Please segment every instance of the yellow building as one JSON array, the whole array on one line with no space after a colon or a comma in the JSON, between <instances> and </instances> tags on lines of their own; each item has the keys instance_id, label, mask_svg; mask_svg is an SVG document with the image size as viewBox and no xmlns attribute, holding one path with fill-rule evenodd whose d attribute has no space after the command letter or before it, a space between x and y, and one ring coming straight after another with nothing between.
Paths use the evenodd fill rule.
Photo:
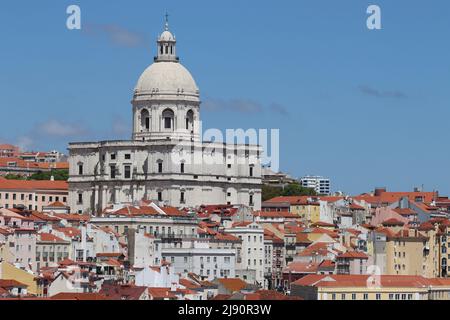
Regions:
<instances>
[{"instance_id":1,"label":"yellow building","mask_svg":"<svg viewBox=\"0 0 450 320\"><path fill-rule=\"evenodd\" d=\"M19 282L28 286L27 290L29 294L41 296L42 294L42 288L38 286L34 275L27 272L23 270L19 269L12 265L8 263L3 261L4 262L0 262L0 280L15 280Z\"/></svg>"},{"instance_id":2,"label":"yellow building","mask_svg":"<svg viewBox=\"0 0 450 320\"><path fill-rule=\"evenodd\" d=\"M291 284L291 295L300 297L306 300L426 300L438 298L445 300L450 300L450 287L448 283L442 283L438 281L442 279L428 279L421 276L402 276L382 275L373 277L368 275L320 275L312 274L304 277Z\"/></svg>"}]
</instances>

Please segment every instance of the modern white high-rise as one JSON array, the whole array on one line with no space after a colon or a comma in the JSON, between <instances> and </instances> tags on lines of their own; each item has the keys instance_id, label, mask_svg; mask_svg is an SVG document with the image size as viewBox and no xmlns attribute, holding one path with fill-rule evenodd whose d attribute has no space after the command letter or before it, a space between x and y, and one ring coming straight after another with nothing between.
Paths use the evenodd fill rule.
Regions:
<instances>
[{"instance_id":1,"label":"modern white high-rise","mask_svg":"<svg viewBox=\"0 0 450 320\"><path fill-rule=\"evenodd\" d=\"M314 189L319 195L330 195L331 191L331 184L330 179L326 178L322 176L305 176L300 179L300 182L303 187L310 188Z\"/></svg>"}]
</instances>

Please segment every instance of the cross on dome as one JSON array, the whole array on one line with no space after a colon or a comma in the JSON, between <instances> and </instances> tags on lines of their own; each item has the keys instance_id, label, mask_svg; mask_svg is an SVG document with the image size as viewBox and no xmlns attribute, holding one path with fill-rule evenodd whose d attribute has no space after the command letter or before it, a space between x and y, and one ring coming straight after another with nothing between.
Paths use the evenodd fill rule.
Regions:
<instances>
[{"instance_id":1,"label":"cross on dome","mask_svg":"<svg viewBox=\"0 0 450 320\"><path fill-rule=\"evenodd\" d=\"M169 16L167 12L165 15L165 21L164 30L159 37L157 44L158 55L155 59L155 62L168 61L174 62L178 62L178 58L176 55L176 41L175 37L169 30L169 22L168 20Z\"/></svg>"},{"instance_id":2,"label":"cross on dome","mask_svg":"<svg viewBox=\"0 0 450 320\"><path fill-rule=\"evenodd\" d=\"M165 18L165 31L169 31L169 22L168 17L169 19L169 15L166 11Z\"/></svg>"}]
</instances>

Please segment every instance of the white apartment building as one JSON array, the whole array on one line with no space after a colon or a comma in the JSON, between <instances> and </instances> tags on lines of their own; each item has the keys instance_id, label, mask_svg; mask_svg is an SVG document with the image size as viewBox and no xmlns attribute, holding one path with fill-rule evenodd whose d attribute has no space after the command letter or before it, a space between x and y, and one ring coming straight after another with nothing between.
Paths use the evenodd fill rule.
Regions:
<instances>
[{"instance_id":1,"label":"white apartment building","mask_svg":"<svg viewBox=\"0 0 450 320\"><path fill-rule=\"evenodd\" d=\"M263 287L264 285L264 259L265 255L264 250L264 229L257 223L244 222L242 223L235 223L230 227L223 231L241 239L241 248L237 251L236 271L236 275L247 282L257 284Z\"/></svg>"},{"instance_id":2,"label":"white apartment building","mask_svg":"<svg viewBox=\"0 0 450 320\"><path fill-rule=\"evenodd\" d=\"M216 278L234 278L236 275L235 271L236 263L236 250L232 249L223 249L211 248L208 241L199 241L185 242L179 247L163 247L162 252L162 258L173 265L176 273L185 273L192 272L198 275L204 280L212 281Z\"/></svg>"},{"instance_id":3,"label":"white apartment building","mask_svg":"<svg viewBox=\"0 0 450 320\"><path fill-rule=\"evenodd\" d=\"M131 266L135 268L144 268L147 266L159 266L162 260L161 253L161 240L152 235L147 233L142 228L137 230L133 229L129 229L127 237L128 243L128 258Z\"/></svg>"},{"instance_id":4,"label":"white apartment building","mask_svg":"<svg viewBox=\"0 0 450 320\"><path fill-rule=\"evenodd\" d=\"M305 176L300 179L301 186L314 189L319 195L330 195L331 193L331 184L330 179L320 176Z\"/></svg>"}]
</instances>

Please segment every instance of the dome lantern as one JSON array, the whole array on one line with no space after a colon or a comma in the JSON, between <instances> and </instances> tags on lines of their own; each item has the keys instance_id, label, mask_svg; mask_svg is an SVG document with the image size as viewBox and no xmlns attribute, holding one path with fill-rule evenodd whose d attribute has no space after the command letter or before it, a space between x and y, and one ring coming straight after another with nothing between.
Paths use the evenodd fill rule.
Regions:
<instances>
[{"instance_id":1,"label":"dome lantern","mask_svg":"<svg viewBox=\"0 0 450 320\"><path fill-rule=\"evenodd\" d=\"M176 55L176 38L169 30L168 13L165 16L165 23L164 30L159 37L157 43L157 55L155 58L155 62L168 61L174 62L178 62L179 58Z\"/></svg>"}]
</instances>

